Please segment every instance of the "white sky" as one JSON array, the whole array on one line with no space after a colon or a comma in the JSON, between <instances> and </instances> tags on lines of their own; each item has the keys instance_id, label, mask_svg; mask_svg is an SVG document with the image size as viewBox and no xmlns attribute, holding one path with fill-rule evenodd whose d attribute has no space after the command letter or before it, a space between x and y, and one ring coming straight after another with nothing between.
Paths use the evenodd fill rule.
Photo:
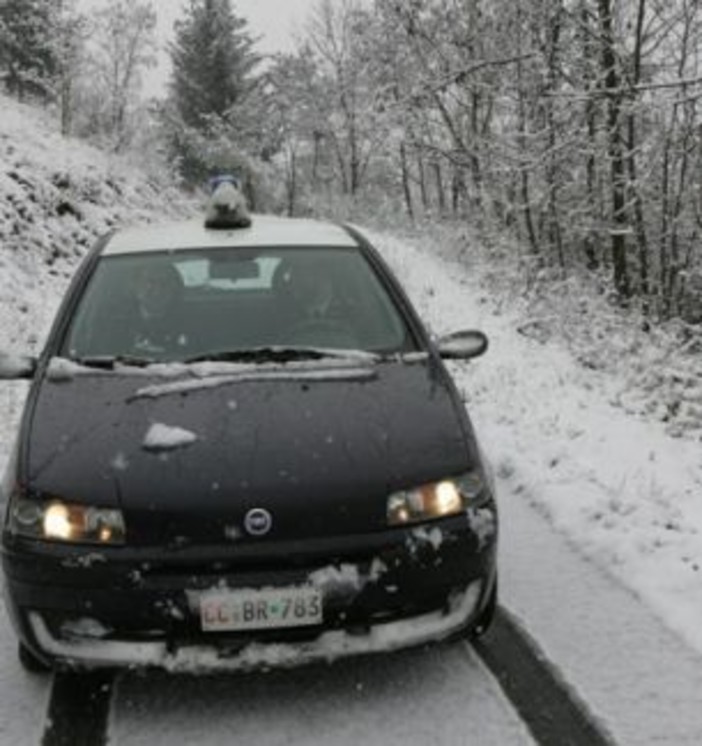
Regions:
<instances>
[{"instance_id":1,"label":"white sky","mask_svg":"<svg viewBox=\"0 0 702 746\"><path fill-rule=\"evenodd\" d=\"M262 53L293 50L296 34L304 28L305 20L318 0L231 0L235 14L249 21L249 29L253 38L259 38L258 50ZM158 36L160 48L158 68L150 71L146 78L146 94L157 95L162 91L169 74L169 62L165 50L173 35L173 24L180 16L188 0L151 0L158 15ZM111 0L79 0L79 5L83 8L88 9L107 6Z\"/></svg>"}]
</instances>

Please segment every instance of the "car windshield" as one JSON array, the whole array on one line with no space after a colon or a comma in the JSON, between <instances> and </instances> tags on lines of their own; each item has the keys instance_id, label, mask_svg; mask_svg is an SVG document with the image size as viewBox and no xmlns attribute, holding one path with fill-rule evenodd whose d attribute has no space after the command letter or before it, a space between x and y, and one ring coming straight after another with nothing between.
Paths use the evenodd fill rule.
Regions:
<instances>
[{"instance_id":1,"label":"car windshield","mask_svg":"<svg viewBox=\"0 0 702 746\"><path fill-rule=\"evenodd\" d=\"M299 352L316 349L359 350L377 353L408 352L417 348L402 315L378 275L360 250L351 248L284 248L260 249L205 249L170 252L145 252L101 257L84 291L64 339L60 355L80 360L190 361L212 359L237 359L237 354L255 350Z\"/></svg>"}]
</instances>

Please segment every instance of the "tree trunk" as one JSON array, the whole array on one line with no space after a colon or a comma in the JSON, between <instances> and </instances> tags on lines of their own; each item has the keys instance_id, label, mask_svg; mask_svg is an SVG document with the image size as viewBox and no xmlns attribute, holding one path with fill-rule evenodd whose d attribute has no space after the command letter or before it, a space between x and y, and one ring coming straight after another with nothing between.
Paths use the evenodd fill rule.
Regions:
<instances>
[{"instance_id":1,"label":"tree trunk","mask_svg":"<svg viewBox=\"0 0 702 746\"><path fill-rule=\"evenodd\" d=\"M414 215L408 168L405 142L400 142L400 154L401 170L403 190L407 212L410 218L414 220Z\"/></svg>"},{"instance_id":2,"label":"tree trunk","mask_svg":"<svg viewBox=\"0 0 702 746\"><path fill-rule=\"evenodd\" d=\"M417 165L419 177L419 182L420 194L423 208L426 212L430 207L428 194L426 180L426 171L424 162L420 153L417 158Z\"/></svg>"},{"instance_id":3,"label":"tree trunk","mask_svg":"<svg viewBox=\"0 0 702 746\"><path fill-rule=\"evenodd\" d=\"M621 127L621 103L622 99L621 82L617 67L610 0L598 0L598 9L602 50L601 55L602 73L608 100L607 128L608 146L608 153L610 161L610 182L612 209L611 246L615 289L622 299L630 297L631 293L626 251L626 235L629 231L626 209L626 162Z\"/></svg>"},{"instance_id":4,"label":"tree trunk","mask_svg":"<svg viewBox=\"0 0 702 746\"><path fill-rule=\"evenodd\" d=\"M478 91L473 90L471 94L471 127L473 139L470 155L471 170L474 194L472 202L477 210L481 209L482 205L482 195L483 185L482 168L480 158L478 151L478 144L482 135L482 131L479 123L480 95Z\"/></svg>"},{"instance_id":5,"label":"tree trunk","mask_svg":"<svg viewBox=\"0 0 702 746\"><path fill-rule=\"evenodd\" d=\"M71 77L62 71L60 86L61 133L63 137L67 137L71 135L72 127L73 104L72 97L72 82Z\"/></svg>"},{"instance_id":6,"label":"tree trunk","mask_svg":"<svg viewBox=\"0 0 702 746\"><path fill-rule=\"evenodd\" d=\"M527 131L527 117L523 76L523 66L520 58L517 62L518 127L518 136L517 140L519 148L520 166L520 184L521 212L529 241L530 253L536 257L541 253L535 230L532 216L528 165L526 161L527 157L526 137ZM521 6L518 6L517 17L518 25L521 29L522 23ZM522 55L521 42L518 46L518 56Z\"/></svg>"},{"instance_id":7,"label":"tree trunk","mask_svg":"<svg viewBox=\"0 0 702 746\"><path fill-rule=\"evenodd\" d=\"M661 222L659 244L659 253L660 273L658 294L660 298L663 316L668 316L670 309L670 299L667 291L670 274L670 259L668 250L669 230L669 223L670 159L672 132L674 127L674 121L671 125L671 132L666 138L662 161L661 190Z\"/></svg>"},{"instance_id":8,"label":"tree trunk","mask_svg":"<svg viewBox=\"0 0 702 746\"><path fill-rule=\"evenodd\" d=\"M454 216L458 214L462 198L465 196L465 191L466 189L464 176L460 166L455 166L454 169L451 185L451 189L452 211Z\"/></svg>"},{"instance_id":9,"label":"tree trunk","mask_svg":"<svg viewBox=\"0 0 702 746\"><path fill-rule=\"evenodd\" d=\"M446 210L446 204L444 187L441 166L438 162L434 162L431 164L433 170L437 196L437 201L440 215L444 215Z\"/></svg>"},{"instance_id":10,"label":"tree trunk","mask_svg":"<svg viewBox=\"0 0 702 746\"><path fill-rule=\"evenodd\" d=\"M548 146L546 174L546 180L548 188L549 240L552 251L556 254L559 266L564 270L565 263L558 205L558 167L556 150L558 139L555 112L555 99L552 95L546 99L546 117L548 132ZM561 29L561 19L562 7L559 3L553 16L550 20L548 56L548 89L551 94L555 94L559 60L559 44Z\"/></svg>"},{"instance_id":11,"label":"tree trunk","mask_svg":"<svg viewBox=\"0 0 702 746\"><path fill-rule=\"evenodd\" d=\"M295 208L297 192L297 164L296 153L294 149L291 149L288 169L287 190L288 201L287 210L288 216L293 217L295 214Z\"/></svg>"},{"instance_id":12,"label":"tree trunk","mask_svg":"<svg viewBox=\"0 0 702 746\"><path fill-rule=\"evenodd\" d=\"M633 105L636 92L632 93L631 109L628 118L628 128L627 155L629 183L634 209L634 220L639 262L639 278L640 292L644 299L643 304L643 310L645 314L649 314L649 304L648 297L650 293L648 244L645 223L643 202L638 182L638 170L636 156L637 137L636 124L636 115ZM636 39L635 43L632 86L637 86L641 78L641 60L645 11L645 0L639 0L636 28Z\"/></svg>"},{"instance_id":13,"label":"tree trunk","mask_svg":"<svg viewBox=\"0 0 702 746\"><path fill-rule=\"evenodd\" d=\"M320 156L321 142L323 138L323 133L318 130L313 131L313 152L312 175L312 185L314 190L317 190L319 179L318 172L319 168Z\"/></svg>"}]
</instances>

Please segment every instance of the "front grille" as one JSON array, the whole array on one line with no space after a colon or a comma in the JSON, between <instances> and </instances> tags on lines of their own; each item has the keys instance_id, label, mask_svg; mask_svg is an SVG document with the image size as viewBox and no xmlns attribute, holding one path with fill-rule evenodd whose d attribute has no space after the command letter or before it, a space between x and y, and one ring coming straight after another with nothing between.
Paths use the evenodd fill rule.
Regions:
<instances>
[{"instance_id":1,"label":"front grille","mask_svg":"<svg viewBox=\"0 0 702 746\"><path fill-rule=\"evenodd\" d=\"M399 559L398 554L393 549L378 552L354 551L321 554L251 557L212 556L195 561L191 558L170 558L166 561L146 563L139 573L140 578L149 585L168 587L173 579L182 585L183 577L195 583L194 588L206 587L214 580L229 578L237 584L248 577L253 578L263 576L279 577L281 585L290 577L303 578L312 573L326 567L339 567L343 565L354 565L361 574L367 574L376 558L389 567L397 567Z\"/></svg>"},{"instance_id":2,"label":"front grille","mask_svg":"<svg viewBox=\"0 0 702 746\"><path fill-rule=\"evenodd\" d=\"M195 576L220 576L239 573L258 574L295 571L302 572L311 572L327 565L353 564L359 566L369 566L373 558L367 555L346 556L337 555L320 558L304 558L292 556L284 558L216 559L197 561L170 561L163 563L149 563L142 573L144 577Z\"/></svg>"}]
</instances>

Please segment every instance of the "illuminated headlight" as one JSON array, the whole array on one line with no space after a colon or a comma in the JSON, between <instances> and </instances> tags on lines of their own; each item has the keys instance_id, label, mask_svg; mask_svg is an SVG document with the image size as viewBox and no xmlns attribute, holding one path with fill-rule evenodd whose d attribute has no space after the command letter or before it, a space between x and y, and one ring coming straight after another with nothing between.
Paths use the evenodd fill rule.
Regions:
<instances>
[{"instance_id":1,"label":"illuminated headlight","mask_svg":"<svg viewBox=\"0 0 702 746\"><path fill-rule=\"evenodd\" d=\"M475 507L489 498L489 492L482 476L476 471L461 476L423 485L416 488L393 493L388 499L387 508L388 523L394 526L403 525L456 515L469 507Z\"/></svg>"},{"instance_id":2,"label":"illuminated headlight","mask_svg":"<svg viewBox=\"0 0 702 746\"><path fill-rule=\"evenodd\" d=\"M67 503L59 500L43 501L33 500L22 497L14 497L11 503L9 514L9 529L12 533L29 538L67 543L109 545L122 545L125 541L125 526L122 511Z\"/></svg>"}]
</instances>

